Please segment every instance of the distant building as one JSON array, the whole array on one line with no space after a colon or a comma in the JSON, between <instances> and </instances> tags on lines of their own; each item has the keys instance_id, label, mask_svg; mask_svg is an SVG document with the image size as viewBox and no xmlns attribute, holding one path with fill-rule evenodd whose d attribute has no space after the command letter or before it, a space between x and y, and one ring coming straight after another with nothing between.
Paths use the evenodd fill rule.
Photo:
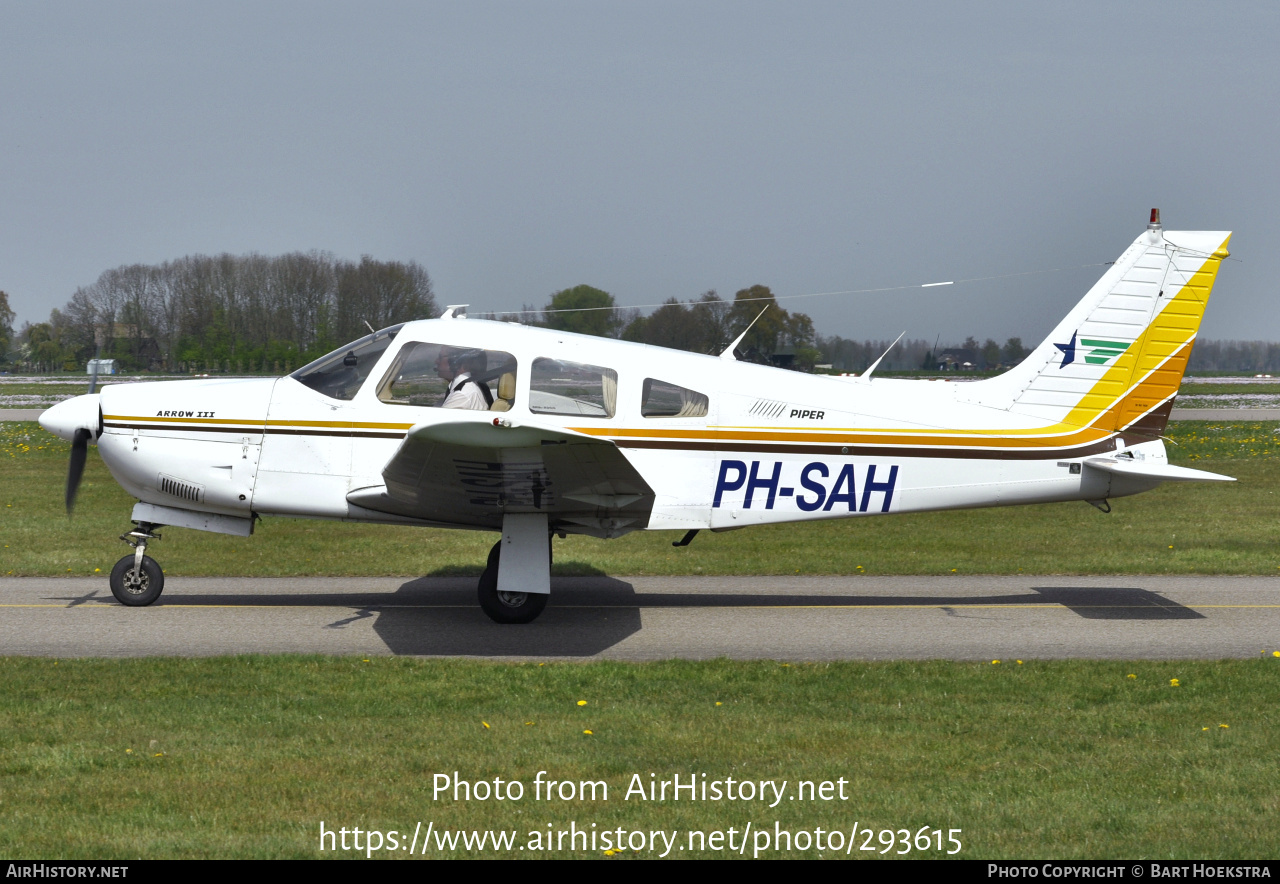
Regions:
<instances>
[{"instance_id":1,"label":"distant building","mask_svg":"<svg viewBox=\"0 0 1280 884\"><path fill-rule=\"evenodd\" d=\"M950 348L942 351L937 358L938 370L971 370L976 366L977 356L973 350L965 348Z\"/></svg>"},{"instance_id":2,"label":"distant building","mask_svg":"<svg viewBox=\"0 0 1280 884\"><path fill-rule=\"evenodd\" d=\"M92 375L96 373L98 375L114 375L116 371L115 359L89 359L87 367L87 374Z\"/></svg>"}]
</instances>

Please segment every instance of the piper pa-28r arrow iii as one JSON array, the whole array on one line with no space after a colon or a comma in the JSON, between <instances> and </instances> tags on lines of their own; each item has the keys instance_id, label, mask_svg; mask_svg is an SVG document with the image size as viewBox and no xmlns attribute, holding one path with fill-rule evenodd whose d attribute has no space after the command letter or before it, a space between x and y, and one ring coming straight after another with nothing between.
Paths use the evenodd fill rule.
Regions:
<instances>
[{"instance_id":1,"label":"piper pa-28r arrow iii","mask_svg":"<svg viewBox=\"0 0 1280 884\"><path fill-rule=\"evenodd\" d=\"M1154 209L1150 224L1027 360L997 377L970 383L814 376L734 360L732 345L720 358L501 322L466 319L463 308L378 331L279 379L196 380L113 386L57 404L40 417L42 427L73 442L67 497L71 507L89 442L95 442L111 474L138 501L131 515L136 528L121 538L135 547L111 571L111 592L125 605L150 605L163 589L163 573L144 550L163 525L249 536L259 514L500 531L478 585L481 608L498 623L529 623L544 609L550 590L551 534L580 533L609 539L636 530L685 530L685 545L696 531L854 516L1075 500L1098 504L1174 481L1226 481L1230 478L1169 464L1162 436L1229 238L1227 232L1165 232Z\"/></svg>"}]
</instances>

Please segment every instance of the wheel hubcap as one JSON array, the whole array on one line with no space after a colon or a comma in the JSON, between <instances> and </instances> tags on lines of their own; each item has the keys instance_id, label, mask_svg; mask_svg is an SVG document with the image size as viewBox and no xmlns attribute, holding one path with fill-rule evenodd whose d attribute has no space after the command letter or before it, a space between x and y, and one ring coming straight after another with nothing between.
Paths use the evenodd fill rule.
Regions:
<instances>
[{"instance_id":1,"label":"wheel hubcap","mask_svg":"<svg viewBox=\"0 0 1280 884\"><path fill-rule=\"evenodd\" d=\"M497 595L500 602L506 606L515 608L524 605L528 597L527 593L498 592Z\"/></svg>"},{"instance_id":2,"label":"wheel hubcap","mask_svg":"<svg viewBox=\"0 0 1280 884\"><path fill-rule=\"evenodd\" d=\"M136 569L129 569L125 575L124 586L127 591L132 594L139 595L145 593L149 586L149 576L144 571L140 576Z\"/></svg>"}]
</instances>

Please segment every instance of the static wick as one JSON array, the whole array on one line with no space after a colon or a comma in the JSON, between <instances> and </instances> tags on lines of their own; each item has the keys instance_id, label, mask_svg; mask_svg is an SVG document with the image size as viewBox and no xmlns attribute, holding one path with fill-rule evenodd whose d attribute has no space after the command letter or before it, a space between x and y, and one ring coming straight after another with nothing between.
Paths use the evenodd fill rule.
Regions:
<instances>
[{"instance_id":1,"label":"static wick","mask_svg":"<svg viewBox=\"0 0 1280 884\"><path fill-rule=\"evenodd\" d=\"M930 287L951 285L954 284L954 281L946 281L944 282L938 282L934 283L922 284L921 287Z\"/></svg>"}]
</instances>

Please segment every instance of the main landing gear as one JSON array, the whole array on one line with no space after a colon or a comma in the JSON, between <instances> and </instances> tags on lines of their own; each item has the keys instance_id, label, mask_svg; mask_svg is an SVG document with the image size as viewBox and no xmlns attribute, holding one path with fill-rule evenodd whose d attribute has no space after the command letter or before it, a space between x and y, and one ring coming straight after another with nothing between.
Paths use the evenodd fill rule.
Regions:
<instances>
[{"instance_id":1,"label":"main landing gear","mask_svg":"<svg viewBox=\"0 0 1280 884\"><path fill-rule=\"evenodd\" d=\"M158 526L145 522L139 522L134 530L120 536L120 539L134 548L134 552L120 559L112 569L109 582L113 596L123 605L136 607L150 605L158 599L164 588L164 575L157 562L144 554L149 540L160 540L160 535L152 530Z\"/></svg>"},{"instance_id":2,"label":"main landing gear","mask_svg":"<svg viewBox=\"0 0 1280 884\"><path fill-rule=\"evenodd\" d=\"M513 514L505 517L503 523L503 536L490 551L486 567L478 582L478 595L481 608L489 618L500 624L528 624L541 614L548 602L551 559L551 545L546 515Z\"/></svg>"}]
</instances>

